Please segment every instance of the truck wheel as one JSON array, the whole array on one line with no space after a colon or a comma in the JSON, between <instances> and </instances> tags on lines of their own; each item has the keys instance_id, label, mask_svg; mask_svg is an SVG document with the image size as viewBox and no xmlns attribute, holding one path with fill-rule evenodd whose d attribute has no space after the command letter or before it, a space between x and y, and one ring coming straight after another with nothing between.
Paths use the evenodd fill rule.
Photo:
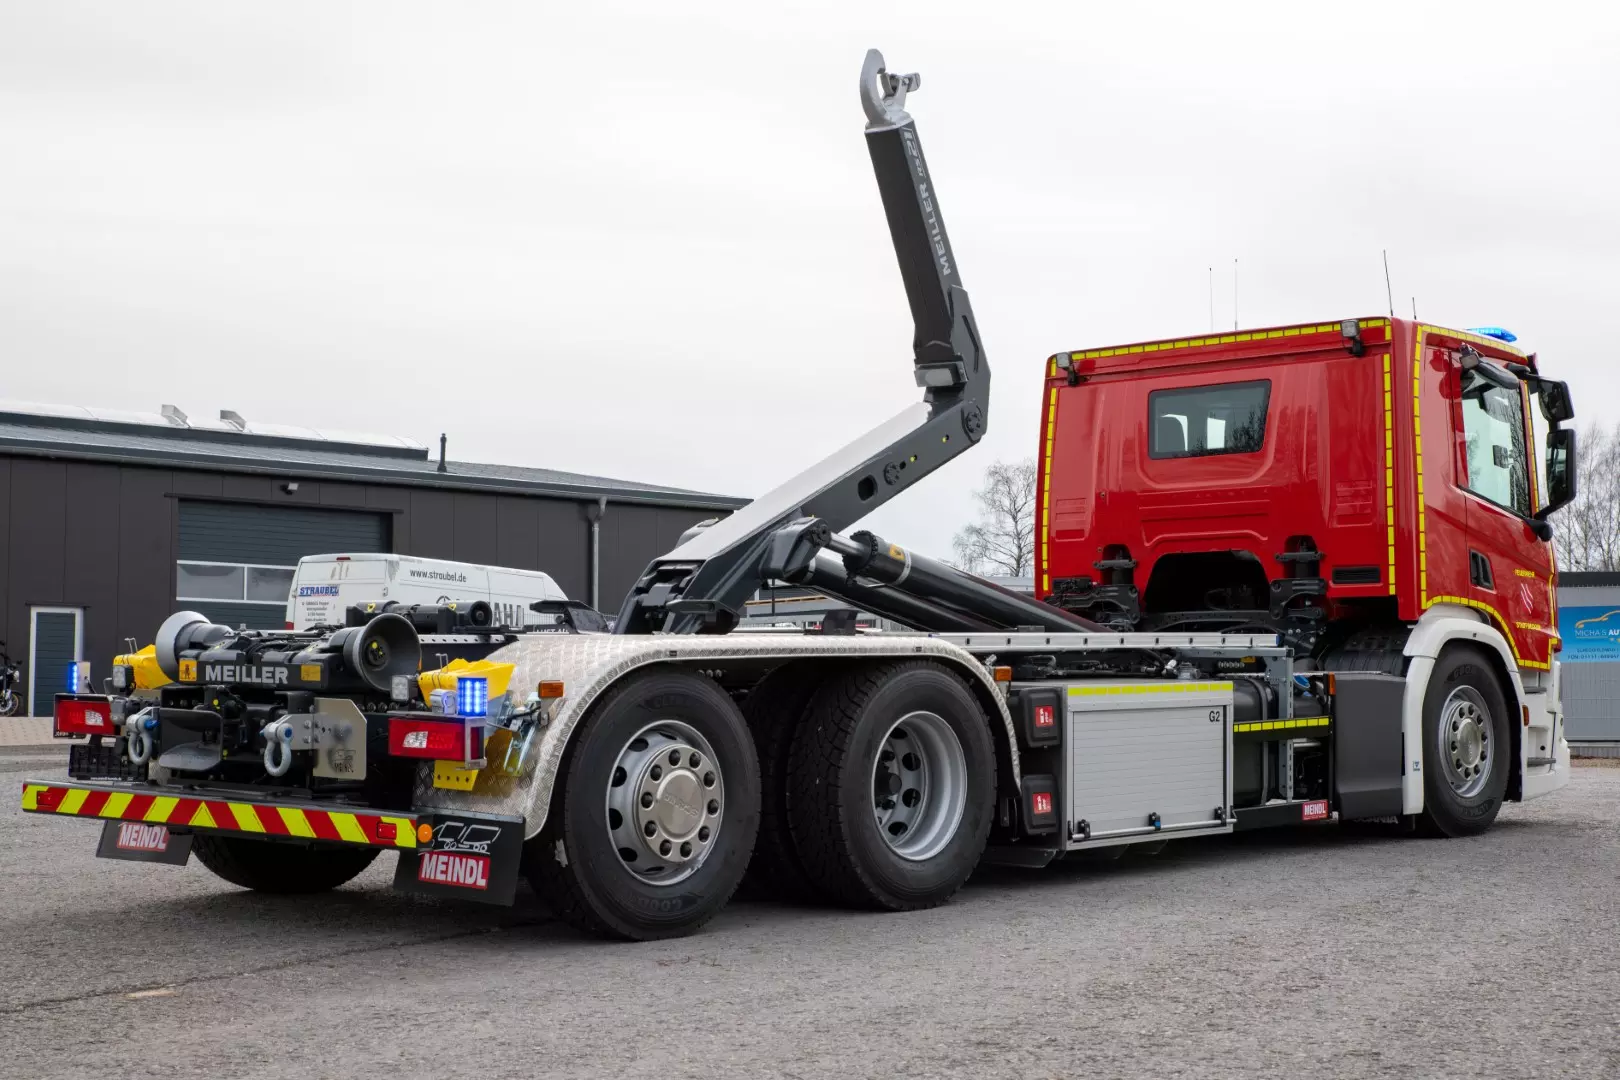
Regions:
<instances>
[{"instance_id":1,"label":"truck wheel","mask_svg":"<svg viewBox=\"0 0 1620 1080\"><path fill-rule=\"evenodd\" d=\"M1431 835L1454 837L1480 834L1490 827L1501 808L1509 776L1511 746L1506 698L1492 667L1477 649L1457 646L1445 651L1435 664L1425 693L1423 718L1425 807L1421 820L1422 829Z\"/></svg>"},{"instance_id":2,"label":"truck wheel","mask_svg":"<svg viewBox=\"0 0 1620 1080\"><path fill-rule=\"evenodd\" d=\"M368 848L315 846L238 837L194 834L191 851L207 869L225 881L251 890L275 894L309 894L328 891L344 884L363 872L376 858L378 850Z\"/></svg>"},{"instance_id":3,"label":"truck wheel","mask_svg":"<svg viewBox=\"0 0 1620 1080\"><path fill-rule=\"evenodd\" d=\"M853 906L892 910L913 910L942 904L967 880L984 851L994 812L995 750L982 708L962 679L936 663L916 661L859 668L830 682L811 706L789 757L788 818L804 870L829 897Z\"/></svg>"},{"instance_id":4,"label":"truck wheel","mask_svg":"<svg viewBox=\"0 0 1620 1080\"><path fill-rule=\"evenodd\" d=\"M759 758L761 783L760 826L744 887L781 900L806 903L821 899L821 892L804 870L788 823L787 804L789 757L800 722L829 672L819 664L800 665L773 673L743 705Z\"/></svg>"},{"instance_id":5,"label":"truck wheel","mask_svg":"<svg viewBox=\"0 0 1620 1080\"><path fill-rule=\"evenodd\" d=\"M721 909L739 885L753 849L759 820L759 767L743 716L728 694L708 678L674 670L646 672L611 690L586 718L572 743L544 830L524 846L524 873L558 917L594 936L633 940L668 938L693 932Z\"/></svg>"}]
</instances>

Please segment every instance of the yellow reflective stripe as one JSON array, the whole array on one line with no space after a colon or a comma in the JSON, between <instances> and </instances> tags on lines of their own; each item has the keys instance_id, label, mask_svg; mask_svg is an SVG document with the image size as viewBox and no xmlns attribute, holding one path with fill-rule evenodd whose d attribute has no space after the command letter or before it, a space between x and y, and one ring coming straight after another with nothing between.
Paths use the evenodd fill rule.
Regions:
<instances>
[{"instance_id":1,"label":"yellow reflective stripe","mask_svg":"<svg viewBox=\"0 0 1620 1080\"><path fill-rule=\"evenodd\" d=\"M1385 520L1387 535L1387 570L1389 595L1396 595L1396 546L1394 504L1393 400L1392 362L1393 342L1383 356L1382 387L1383 392Z\"/></svg>"},{"instance_id":2,"label":"yellow reflective stripe","mask_svg":"<svg viewBox=\"0 0 1620 1080\"><path fill-rule=\"evenodd\" d=\"M218 828L206 804L200 803L197 810L193 815L189 823L193 826L212 828Z\"/></svg>"},{"instance_id":3,"label":"yellow reflective stripe","mask_svg":"<svg viewBox=\"0 0 1620 1080\"><path fill-rule=\"evenodd\" d=\"M167 822L168 817L178 803L178 799L174 797L162 796L155 799L153 803L144 816L144 820L148 822L161 823Z\"/></svg>"},{"instance_id":4,"label":"yellow reflective stripe","mask_svg":"<svg viewBox=\"0 0 1620 1080\"><path fill-rule=\"evenodd\" d=\"M315 833L303 811L295 808L279 807L277 811L291 835L306 838L315 838Z\"/></svg>"},{"instance_id":5,"label":"yellow reflective stripe","mask_svg":"<svg viewBox=\"0 0 1620 1080\"><path fill-rule=\"evenodd\" d=\"M406 818L384 816L379 819L384 822L390 822L396 825L396 835L394 846L401 848L415 848L417 844L415 823L411 820Z\"/></svg>"},{"instance_id":6,"label":"yellow reflective stripe","mask_svg":"<svg viewBox=\"0 0 1620 1080\"><path fill-rule=\"evenodd\" d=\"M122 817L133 799L133 793L119 792L111 795L100 812L100 817L114 819L118 819Z\"/></svg>"},{"instance_id":7,"label":"yellow reflective stripe","mask_svg":"<svg viewBox=\"0 0 1620 1080\"><path fill-rule=\"evenodd\" d=\"M1315 324L1210 336L1206 337L1120 346L1070 353L1071 360L1103 358L1121 355L1134 355L1226 344L1271 340L1305 335L1342 332L1342 323ZM1390 326L1389 320L1382 318L1358 319L1358 326L1364 329ZM1055 361L1051 369L1055 376Z\"/></svg>"},{"instance_id":8,"label":"yellow reflective stripe","mask_svg":"<svg viewBox=\"0 0 1620 1080\"><path fill-rule=\"evenodd\" d=\"M46 786L25 784L22 799L22 809L26 811L38 811L37 797L40 792L46 790Z\"/></svg>"},{"instance_id":9,"label":"yellow reflective stripe","mask_svg":"<svg viewBox=\"0 0 1620 1080\"><path fill-rule=\"evenodd\" d=\"M240 831L258 833L262 833L266 831L262 823L258 818L252 806L247 804L229 803L229 807L236 820L237 827Z\"/></svg>"},{"instance_id":10,"label":"yellow reflective stripe","mask_svg":"<svg viewBox=\"0 0 1620 1080\"><path fill-rule=\"evenodd\" d=\"M57 813L67 815L76 815L88 798L89 792L83 789L70 789L57 808Z\"/></svg>"},{"instance_id":11,"label":"yellow reflective stripe","mask_svg":"<svg viewBox=\"0 0 1620 1080\"><path fill-rule=\"evenodd\" d=\"M329 817L340 836L343 840L355 843L369 843L369 839L359 825L354 814L333 812Z\"/></svg>"},{"instance_id":12,"label":"yellow reflective stripe","mask_svg":"<svg viewBox=\"0 0 1620 1080\"><path fill-rule=\"evenodd\" d=\"M1068 690L1069 696L1121 696L1168 693L1212 693L1231 690L1233 683L1228 682L1167 682L1161 685L1151 683L1105 686L1071 686Z\"/></svg>"},{"instance_id":13,"label":"yellow reflective stripe","mask_svg":"<svg viewBox=\"0 0 1620 1080\"><path fill-rule=\"evenodd\" d=\"M1314 717L1310 718L1298 718L1290 720L1278 720L1241 723L1234 725L1234 733L1244 733L1258 731L1287 730L1327 727L1331 722L1329 717Z\"/></svg>"}]
</instances>

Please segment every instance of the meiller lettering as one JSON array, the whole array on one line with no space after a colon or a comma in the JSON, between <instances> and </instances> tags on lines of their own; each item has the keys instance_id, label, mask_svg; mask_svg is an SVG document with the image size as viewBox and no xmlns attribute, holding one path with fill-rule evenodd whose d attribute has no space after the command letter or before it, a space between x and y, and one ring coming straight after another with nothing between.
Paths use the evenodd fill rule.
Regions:
<instances>
[{"instance_id":1,"label":"meiller lettering","mask_svg":"<svg viewBox=\"0 0 1620 1080\"><path fill-rule=\"evenodd\" d=\"M121 849L149 852L163 852L167 849L168 831L166 826L128 822L120 824L116 846Z\"/></svg>"},{"instance_id":2,"label":"meiller lettering","mask_svg":"<svg viewBox=\"0 0 1620 1080\"><path fill-rule=\"evenodd\" d=\"M952 276L950 254L945 243L937 212L934 205L924 164L922 160L920 147L913 131L902 131L907 148L913 159L916 174L918 195L942 277Z\"/></svg>"},{"instance_id":3,"label":"meiller lettering","mask_svg":"<svg viewBox=\"0 0 1620 1080\"><path fill-rule=\"evenodd\" d=\"M434 852L420 856L418 878L420 882L487 890L490 860L487 856Z\"/></svg>"},{"instance_id":4,"label":"meiller lettering","mask_svg":"<svg viewBox=\"0 0 1620 1080\"><path fill-rule=\"evenodd\" d=\"M289 680L288 668L281 666L210 664L204 666L203 681L211 683L243 683L267 685L286 685Z\"/></svg>"}]
</instances>

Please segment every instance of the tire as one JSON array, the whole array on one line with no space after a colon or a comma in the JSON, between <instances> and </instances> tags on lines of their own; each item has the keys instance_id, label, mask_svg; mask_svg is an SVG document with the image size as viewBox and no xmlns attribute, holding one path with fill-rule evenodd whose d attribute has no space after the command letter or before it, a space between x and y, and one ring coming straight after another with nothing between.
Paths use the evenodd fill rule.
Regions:
<instances>
[{"instance_id":1,"label":"tire","mask_svg":"<svg viewBox=\"0 0 1620 1080\"><path fill-rule=\"evenodd\" d=\"M1491 826L1502 806L1509 778L1511 741L1507 703L1498 677L1483 653L1469 645L1445 649L1433 668L1424 696L1423 723L1425 807L1419 822L1421 830L1431 836L1457 837L1481 834ZM1441 741L1443 726L1460 738Z\"/></svg>"},{"instance_id":2,"label":"tire","mask_svg":"<svg viewBox=\"0 0 1620 1080\"><path fill-rule=\"evenodd\" d=\"M744 702L744 710L759 758L761 795L759 830L744 887L756 894L790 902L815 903L825 897L804 869L788 821L788 772L794 737L820 686L825 683L830 671L815 663L785 668L774 673Z\"/></svg>"},{"instance_id":3,"label":"tire","mask_svg":"<svg viewBox=\"0 0 1620 1080\"><path fill-rule=\"evenodd\" d=\"M194 834L191 851L207 869L225 881L254 891L286 895L309 894L332 890L348 882L365 870L379 854L378 850L356 847L315 846L228 836Z\"/></svg>"},{"instance_id":4,"label":"tire","mask_svg":"<svg viewBox=\"0 0 1620 1080\"><path fill-rule=\"evenodd\" d=\"M787 820L804 870L828 898L853 907L895 911L928 908L945 902L968 880L984 851L994 813L995 749L982 707L962 679L939 664L919 661L859 667L830 681L811 706L789 756ZM911 788L916 776L944 777L948 769L930 762L949 760L949 733L960 753L960 800L940 794L952 785L927 779ZM906 744L919 747L930 772L905 772L905 755L886 760L880 756ZM879 804L874 784L895 778L885 797L889 809ZM907 795L926 788L929 793L910 804Z\"/></svg>"},{"instance_id":5,"label":"tire","mask_svg":"<svg viewBox=\"0 0 1620 1080\"><path fill-rule=\"evenodd\" d=\"M11 717L16 715L20 712L21 700L19 695L8 690L4 695L0 695L0 717Z\"/></svg>"},{"instance_id":6,"label":"tire","mask_svg":"<svg viewBox=\"0 0 1620 1080\"><path fill-rule=\"evenodd\" d=\"M563 921L592 936L624 940L652 940L687 935L702 926L726 904L740 884L754 846L759 820L759 777L756 753L740 709L718 685L702 676L671 670L642 673L607 693L584 720L563 763L545 828L524 846L524 872L542 898ZM678 768L661 760L666 752L684 755ZM645 842L639 830L652 824L656 838ZM670 837L671 848L661 856L658 847ZM700 764L689 768L692 753ZM681 860L688 844L692 854Z\"/></svg>"}]
</instances>

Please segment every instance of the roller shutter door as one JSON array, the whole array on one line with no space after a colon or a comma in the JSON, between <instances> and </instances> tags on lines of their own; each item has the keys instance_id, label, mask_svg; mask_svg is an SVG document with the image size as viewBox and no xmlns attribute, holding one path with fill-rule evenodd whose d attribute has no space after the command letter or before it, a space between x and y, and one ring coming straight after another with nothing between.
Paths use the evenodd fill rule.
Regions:
<instances>
[{"instance_id":1,"label":"roller shutter door","mask_svg":"<svg viewBox=\"0 0 1620 1080\"><path fill-rule=\"evenodd\" d=\"M280 628L284 623L286 593L295 566L303 556L337 552L390 552L390 515L361 512L181 500L176 603L181 607L197 610L219 622L256 628Z\"/></svg>"}]
</instances>

